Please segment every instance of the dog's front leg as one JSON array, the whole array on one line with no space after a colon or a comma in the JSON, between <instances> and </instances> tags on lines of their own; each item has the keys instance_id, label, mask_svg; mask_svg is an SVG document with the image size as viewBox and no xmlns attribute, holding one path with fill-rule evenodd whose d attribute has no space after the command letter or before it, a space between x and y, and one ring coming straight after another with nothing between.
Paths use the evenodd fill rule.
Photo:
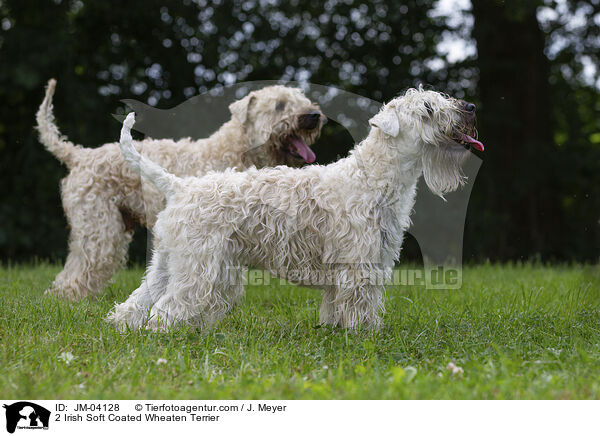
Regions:
<instances>
[{"instance_id":1,"label":"dog's front leg","mask_svg":"<svg viewBox=\"0 0 600 436\"><path fill-rule=\"evenodd\" d=\"M360 327L377 329L381 326L384 309L384 289L382 284L378 282L376 272L367 266L346 265L340 268L335 274L336 282L332 289L324 293L320 316L322 322L326 324L340 326L344 328L356 329Z\"/></svg>"}]
</instances>

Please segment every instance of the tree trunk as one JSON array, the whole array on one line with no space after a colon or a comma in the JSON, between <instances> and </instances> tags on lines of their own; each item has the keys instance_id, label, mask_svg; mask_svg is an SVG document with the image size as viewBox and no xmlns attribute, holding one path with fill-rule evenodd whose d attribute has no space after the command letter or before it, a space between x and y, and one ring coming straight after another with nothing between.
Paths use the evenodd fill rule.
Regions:
<instances>
[{"instance_id":1,"label":"tree trunk","mask_svg":"<svg viewBox=\"0 0 600 436\"><path fill-rule=\"evenodd\" d=\"M550 252L548 233L556 227L557 217L549 215L554 208L548 198L551 163L554 150L548 60L544 54L544 36L539 27L536 16L537 2L502 2L489 0L473 1L474 28L473 33L477 46L480 74L478 86L481 103L478 110L480 135L486 147L483 157L485 161L476 187L482 210L470 212L483 218L470 230L483 231L494 236L483 238L485 246L478 247L479 254L492 253L499 258L526 258Z\"/></svg>"}]
</instances>

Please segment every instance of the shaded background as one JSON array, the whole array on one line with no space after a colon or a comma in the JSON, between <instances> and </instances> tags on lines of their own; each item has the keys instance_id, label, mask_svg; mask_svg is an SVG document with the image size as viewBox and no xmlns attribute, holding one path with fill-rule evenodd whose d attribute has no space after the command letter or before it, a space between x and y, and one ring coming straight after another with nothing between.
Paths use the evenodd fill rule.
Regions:
<instances>
[{"instance_id":1,"label":"shaded background","mask_svg":"<svg viewBox=\"0 0 600 436\"><path fill-rule=\"evenodd\" d=\"M58 0L0 0L0 261L26 261L35 258L62 260L66 254L68 231L61 207L58 185L67 170L39 144L32 124L47 80L52 76L59 80L54 102L59 127L73 142L93 146L118 139L120 125L109 115L123 109L122 98L136 99L160 108L170 108L209 89L242 81L277 79L302 81L335 86L380 101L388 101L408 87L423 83L478 104L479 134L487 148L468 209L464 246L465 261L502 260L598 261L600 250L600 86L598 71L600 48L600 0L585 1L479 0L472 5L468 0L352 1L305 2L277 0L252 1ZM321 140L328 145L327 153L319 149L319 162L326 163L347 152L351 140L339 125L328 123ZM131 252L133 260L144 261L145 234L139 232ZM408 240L407 257L418 259L418 246Z\"/></svg>"}]
</instances>

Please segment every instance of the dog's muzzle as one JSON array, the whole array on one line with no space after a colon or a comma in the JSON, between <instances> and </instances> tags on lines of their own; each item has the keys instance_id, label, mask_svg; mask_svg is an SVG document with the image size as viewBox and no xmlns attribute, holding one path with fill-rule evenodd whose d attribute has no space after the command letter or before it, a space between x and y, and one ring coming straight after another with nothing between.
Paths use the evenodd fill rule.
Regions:
<instances>
[{"instance_id":1,"label":"dog's muzzle","mask_svg":"<svg viewBox=\"0 0 600 436\"><path fill-rule=\"evenodd\" d=\"M451 138L467 149L473 148L480 151L484 151L484 146L481 142L469 135L470 134L476 136L476 131L475 127L476 121L475 111L476 107L474 104L460 100L459 102L464 125L467 126L468 133L464 132L456 132Z\"/></svg>"},{"instance_id":2,"label":"dog's muzzle","mask_svg":"<svg viewBox=\"0 0 600 436\"><path fill-rule=\"evenodd\" d=\"M319 124L322 115L320 111L315 110L301 115L298 118L298 128L305 130L311 130L317 128Z\"/></svg>"}]
</instances>

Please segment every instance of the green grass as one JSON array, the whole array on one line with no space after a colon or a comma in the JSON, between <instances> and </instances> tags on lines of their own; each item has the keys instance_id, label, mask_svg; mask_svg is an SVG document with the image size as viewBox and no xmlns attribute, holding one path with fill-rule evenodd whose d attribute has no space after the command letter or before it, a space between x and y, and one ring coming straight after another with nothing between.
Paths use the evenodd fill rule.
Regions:
<instances>
[{"instance_id":1,"label":"green grass","mask_svg":"<svg viewBox=\"0 0 600 436\"><path fill-rule=\"evenodd\" d=\"M357 334L318 327L319 291L289 286L250 286L242 303L222 322L207 334L191 330L162 334L149 332L121 334L102 319L116 301L122 301L139 282L142 270L123 271L100 299L76 304L42 296L42 292L59 270L57 266L41 265L0 268L0 398L58 399L175 398L229 399L252 398L287 399L569 399L600 398L600 272L597 266L580 266L484 265L465 268L461 291L434 291L416 287L391 287L388 292L384 327L379 333L361 332ZM445 368L453 360L465 373L453 375ZM74 356L69 363L59 357L65 352Z\"/></svg>"}]
</instances>

